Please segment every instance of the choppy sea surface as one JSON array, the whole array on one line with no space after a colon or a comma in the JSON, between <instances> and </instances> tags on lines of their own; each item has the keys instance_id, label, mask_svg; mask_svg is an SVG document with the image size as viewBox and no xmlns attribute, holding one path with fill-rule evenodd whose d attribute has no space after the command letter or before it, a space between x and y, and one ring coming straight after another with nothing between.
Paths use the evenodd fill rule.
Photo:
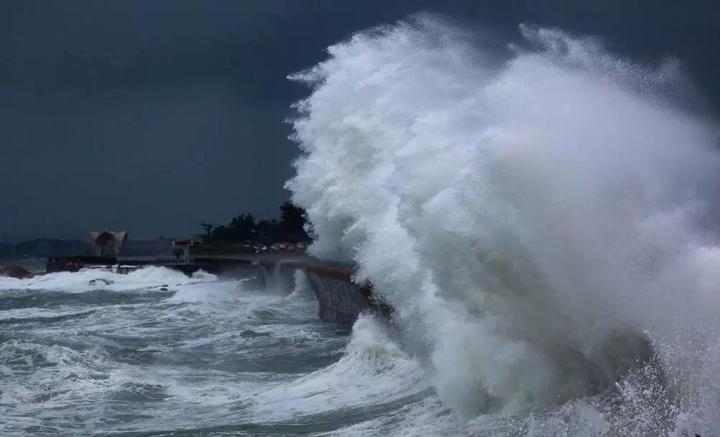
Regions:
<instances>
[{"instance_id":1,"label":"choppy sea surface","mask_svg":"<svg viewBox=\"0 0 720 437\"><path fill-rule=\"evenodd\" d=\"M373 293L394 309L391 321L363 314L349 331L318 321L316 301L300 274L291 289L258 288L251 278L224 279L201 273L191 277L157 267L122 275L96 270L54 274L23 280L0 278L0 435L394 435L707 437L720 435L720 233L717 226L720 177L717 122L687 111L680 97L687 81L674 63L638 64L607 52L594 38L578 37L553 29L519 26L524 42L496 60L496 40L437 16L423 15L358 34L328 48L328 60L290 77L310 87L310 96L294 105L293 137L303 151L286 186L308 214L315 235L310 254L325 259L353 260L357 279L372 283Z\"/></svg>"},{"instance_id":2,"label":"choppy sea surface","mask_svg":"<svg viewBox=\"0 0 720 437\"><path fill-rule=\"evenodd\" d=\"M191 277L163 268L147 268L124 275L101 270L85 270L75 273L56 273L25 280L0 278L0 435L226 435L361 434L381 432L382 428L399 430L398 420L407 418L408 408L430 409L449 419L429 390L419 366L389 339L388 330L372 317L361 317L353 332L319 322L315 297L300 283L295 290L258 289L252 279L222 279L202 272Z\"/></svg>"}]
</instances>

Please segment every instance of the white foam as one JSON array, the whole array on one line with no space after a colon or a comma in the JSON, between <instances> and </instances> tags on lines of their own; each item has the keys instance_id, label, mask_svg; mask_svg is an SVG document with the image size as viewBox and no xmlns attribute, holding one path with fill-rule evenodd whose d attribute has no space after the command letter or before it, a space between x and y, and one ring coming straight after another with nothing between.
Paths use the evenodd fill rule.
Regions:
<instances>
[{"instance_id":1,"label":"white foam","mask_svg":"<svg viewBox=\"0 0 720 437\"><path fill-rule=\"evenodd\" d=\"M369 279L396 309L411 349L426 352L440 398L466 418L488 411L520 411L531 405L550 405L593 394L593 380L611 384L623 372L616 359L636 354L638 347L617 345L616 340L650 336L664 366L683 377L682 391L692 393L681 401L683 411L699 411L707 426L717 419L698 399L719 398L718 385L700 383L720 374L720 361L704 352L718 343L720 249L716 229L720 183L720 160L715 150L717 131L712 125L679 109L659 95L683 82L672 62L653 67L635 65L603 51L596 41L571 37L557 30L522 28L524 35L538 50L517 50L507 59L495 60L480 39L433 16L422 17L360 34L328 48L329 58L309 71L292 77L312 85L312 94L299 104L294 137L305 154L296 162L297 175L287 184L296 203L306 208L317 237L311 249L318 256L349 258L358 263L360 279ZM677 341L677 332L685 333L693 342Z\"/></svg>"},{"instance_id":2,"label":"white foam","mask_svg":"<svg viewBox=\"0 0 720 437\"><path fill-rule=\"evenodd\" d=\"M463 424L447 410L436 396L429 396L418 401L407 404L393 411L388 412L380 417L375 419L365 421L336 430L328 435L347 436L363 436L372 435L395 436L437 436L462 435L464 431Z\"/></svg>"},{"instance_id":3,"label":"white foam","mask_svg":"<svg viewBox=\"0 0 720 437\"><path fill-rule=\"evenodd\" d=\"M284 420L295 417L330 412L347 408L354 408L387 402L421 391L427 387L422 370L417 362L402 351L387 335L382 328L371 316L361 316L354 326L352 336L343 356L339 361L327 367L294 380L276 385L253 395L253 413L257 418L270 422Z\"/></svg>"},{"instance_id":4,"label":"white foam","mask_svg":"<svg viewBox=\"0 0 720 437\"><path fill-rule=\"evenodd\" d=\"M180 272L162 267L146 267L124 274L115 273L107 269L83 269L78 272L56 272L25 279L19 279L4 277L0 277L0 292L10 290L38 290L59 291L71 293L78 293L95 290L127 291L151 288L159 288L163 286L175 288L181 285L202 282L210 282L218 280L216 276L200 271L189 277Z\"/></svg>"}]
</instances>

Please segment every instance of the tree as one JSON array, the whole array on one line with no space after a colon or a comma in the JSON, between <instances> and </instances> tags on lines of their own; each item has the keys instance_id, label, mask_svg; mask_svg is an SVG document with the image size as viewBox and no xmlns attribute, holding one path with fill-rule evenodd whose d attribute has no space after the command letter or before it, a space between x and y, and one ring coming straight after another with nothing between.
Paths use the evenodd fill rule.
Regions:
<instances>
[{"instance_id":1,"label":"tree","mask_svg":"<svg viewBox=\"0 0 720 437\"><path fill-rule=\"evenodd\" d=\"M211 240L212 233L214 226L211 224L207 223L203 220L200 224L204 231L204 234L200 236L202 240L205 244Z\"/></svg>"},{"instance_id":2,"label":"tree","mask_svg":"<svg viewBox=\"0 0 720 437\"><path fill-rule=\"evenodd\" d=\"M297 242L304 241L309 241L310 239L305 230L306 216L305 210L295 205L290 201L286 201L280 206L281 214L281 225L283 229L284 236L287 241Z\"/></svg>"},{"instance_id":3,"label":"tree","mask_svg":"<svg viewBox=\"0 0 720 437\"><path fill-rule=\"evenodd\" d=\"M255 218L252 214L246 213L247 214L242 214L232 219L229 227L232 240L236 242L244 242L253 241L255 238L257 222Z\"/></svg>"},{"instance_id":4,"label":"tree","mask_svg":"<svg viewBox=\"0 0 720 437\"><path fill-rule=\"evenodd\" d=\"M205 233L201 237L204 243L257 243L270 244L281 241L292 242L308 242L310 238L305 230L306 212L289 201L285 201L280 207L280 220L273 219L269 220L265 219L258 220L251 213L243 213L233 218L228 225L213 226L203 221L201 225Z\"/></svg>"},{"instance_id":5,"label":"tree","mask_svg":"<svg viewBox=\"0 0 720 437\"><path fill-rule=\"evenodd\" d=\"M258 241L264 244L268 245L280 240L279 223L275 220L260 220L257 225L257 233Z\"/></svg>"}]
</instances>

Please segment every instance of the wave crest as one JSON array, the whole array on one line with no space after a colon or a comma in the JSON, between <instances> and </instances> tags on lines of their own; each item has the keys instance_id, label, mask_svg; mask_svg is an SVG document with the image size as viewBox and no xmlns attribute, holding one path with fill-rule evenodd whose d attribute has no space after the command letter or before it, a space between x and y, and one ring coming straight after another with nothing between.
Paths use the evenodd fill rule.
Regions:
<instances>
[{"instance_id":1,"label":"wave crest","mask_svg":"<svg viewBox=\"0 0 720 437\"><path fill-rule=\"evenodd\" d=\"M360 279L368 279L397 310L397 317L407 334L406 345L428 357L438 392L449 407L467 416L493 410L516 411L531 405L550 405L609 390L631 367L643 364L653 352L669 370L682 367L687 374L719 373L718 360L702 360L700 349L675 340L677 332L685 332L706 347L716 344L720 261L715 222L720 173L714 128L662 99L663 89L684 82L671 62L652 69L612 56L593 40L573 38L557 30L522 28L523 35L540 44L540 50L515 50L509 59L499 60L473 36L434 16L424 16L360 34L329 48L329 58L312 69L291 77L311 85L313 94L298 104L293 136L305 154L294 164L298 174L287 183L295 202L306 208L317 236L312 251L320 257L349 258L357 262Z\"/></svg>"}]
</instances>

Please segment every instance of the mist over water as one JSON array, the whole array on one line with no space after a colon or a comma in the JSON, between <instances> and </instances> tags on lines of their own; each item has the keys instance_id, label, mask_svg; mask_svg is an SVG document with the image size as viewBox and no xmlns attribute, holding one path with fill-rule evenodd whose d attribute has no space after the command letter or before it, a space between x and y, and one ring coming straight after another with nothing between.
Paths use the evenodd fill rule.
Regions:
<instances>
[{"instance_id":1,"label":"mist over water","mask_svg":"<svg viewBox=\"0 0 720 437\"><path fill-rule=\"evenodd\" d=\"M487 430L487 423L513 423L514 432L532 435L712 435L720 426L720 373L719 324L720 248L717 243L720 166L715 125L679 108L686 84L676 63L666 61L654 66L639 65L607 53L595 39L570 36L558 30L520 26L524 47L511 47L503 60L471 29L462 29L437 16L423 15L394 25L370 30L328 48L329 59L291 78L311 85L312 94L296 106L295 139L304 153L296 163L297 175L287 184L296 202L307 209L317 238L311 250L320 257L352 259L359 266L358 279L372 281L375 291L395 307L403 350L420 361L441 401L472 430Z\"/></svg>"}]
</instances>

